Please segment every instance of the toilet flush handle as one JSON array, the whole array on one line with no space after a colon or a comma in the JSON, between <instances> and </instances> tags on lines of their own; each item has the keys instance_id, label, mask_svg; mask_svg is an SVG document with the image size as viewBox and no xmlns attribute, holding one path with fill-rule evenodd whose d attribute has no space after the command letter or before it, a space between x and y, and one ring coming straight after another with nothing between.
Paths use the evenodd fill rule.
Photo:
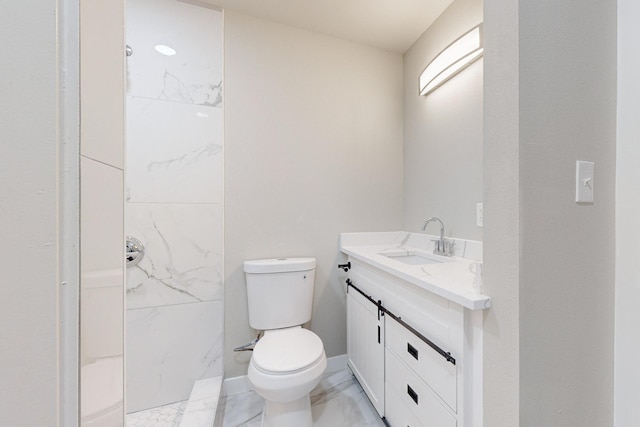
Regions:
<instances>
[{"instance_id":1,"label":"toilet flush handle","mask_svg":"<svg viewBox=\"0 0 640 427\"><path fill-rule=\"evenodd\" d=\"M258 336L252 341L251 342L241 346L234 348L233 352L249 351L253 351L255 344L259 341L260 337L259 333Z\"/></svg>"}]
</instances>

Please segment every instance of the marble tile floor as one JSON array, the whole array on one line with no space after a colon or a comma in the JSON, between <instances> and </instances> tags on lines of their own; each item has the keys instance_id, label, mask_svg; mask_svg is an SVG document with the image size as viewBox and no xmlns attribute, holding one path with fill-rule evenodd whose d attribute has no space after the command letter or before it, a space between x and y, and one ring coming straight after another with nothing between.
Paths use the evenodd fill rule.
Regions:
<instances>
[{"instance_id":1,"label":"marble tile floor","mask_svg":"<svg viewBox=\"0 0 640 427\"><path fill-rule=\"evenodd\" d=\"M319 384L311 393L312 413L315 427L381 427L385 426L361 388L348 369L326 374ZM216 427L260 427L264 400L254 392L251 391L222 398L219 407L219 412L216 422Z\"/></svg>"},{"instance_id":2,"label":"marble tile floor","mask_svg":"<svg viewBox=\"0 0 640 427\"><path fill-rule=\"evenodd\" d=\"M126 427L178 427L187 405L187 401L179 402L133 413L127 414L127 420Z\"/></svg>"}]
</instances>

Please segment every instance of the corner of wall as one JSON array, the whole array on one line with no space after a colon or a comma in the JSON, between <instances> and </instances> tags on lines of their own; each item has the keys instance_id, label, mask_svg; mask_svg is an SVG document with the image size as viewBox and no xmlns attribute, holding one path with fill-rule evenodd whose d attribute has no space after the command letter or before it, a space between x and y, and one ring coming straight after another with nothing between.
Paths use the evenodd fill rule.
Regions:
<instances>
[{"instance_id":1,"label":"corner of wall","mask_svg":"<svg viewBox=\"0 0 640 427\"><path fill-rule=\"evenodd\" d=\"M520 299L519 288L520 238L519 147L518 40L518 3L509 0L485 1L484 8L485 65L484 76L484 239L484 259L483 280L486 292L492 298L492 308L484 314L484 426L519 425L520 406L519 315Z\"/></svg>"}]
</instances>

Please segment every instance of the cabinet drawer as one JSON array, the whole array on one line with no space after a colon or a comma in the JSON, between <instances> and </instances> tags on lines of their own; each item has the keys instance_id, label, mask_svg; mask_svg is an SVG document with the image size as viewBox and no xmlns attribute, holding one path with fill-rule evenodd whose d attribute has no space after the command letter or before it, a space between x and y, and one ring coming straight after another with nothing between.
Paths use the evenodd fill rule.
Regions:
<instances>
[{"instance_id":1,"label":"cabinet drawer","mask_svg":"<svg viewBox=\"0 0 640 427\"><path fill-rule=\"evenodd\" d=\"M396 391L389 388L387 384L385 392L385 417L388 424L392 427L423 427L423 426L410 409L405 405L400 396Z\"/></svg>"},{"instance_id":2,"label":"cabinet drawer","mask_svg":"<svg viewBox=\"0 0 640 427\"><path fill-rule=\"evenodd\" d=\"M451 408L457 412L457 367L449 362L433 349L410 331L391 318L386 318L386 346L410 368Z\"/></svg>"},{"instance_id":3,"label":"cabinet drawer","mask_svg":"<svg viewBox=\"0 0 640 427\"><path fill-rule=\"evenodd\" d=\"M395 393L400 399L403 404L410 409L414 416L425 426L450 427L456 427L457 423L456 417L446 409L445 404L440 401L432 390L392 352L387 350L385 354L385 382L390 393ZM397 426L392 427L405 427L401 425Z\"/></svg>"}]
</instances>

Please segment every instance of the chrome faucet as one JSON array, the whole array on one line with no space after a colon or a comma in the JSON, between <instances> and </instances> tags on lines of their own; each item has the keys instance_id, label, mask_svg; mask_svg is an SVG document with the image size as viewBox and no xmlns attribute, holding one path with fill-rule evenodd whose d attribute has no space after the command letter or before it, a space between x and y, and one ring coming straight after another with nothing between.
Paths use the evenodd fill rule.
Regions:
<instances>
[{"instance_id":1,"label":"chrome faucet","mask_svg":"<svg viewBox=\"0 0 640 427\"><path fill-rule=\"evenodd\" d=\"M455 243L453 240L445 239L444 236L444 223L439 218L435 217L431 217L425 221L421 230L425 231L427 226L430 222L437 221L440 225L440 238L437 240L432 240L436 243L434 249L433 253L439 255L448 256L452 256L452 250Z\"/></svg>"}]
</instances>

